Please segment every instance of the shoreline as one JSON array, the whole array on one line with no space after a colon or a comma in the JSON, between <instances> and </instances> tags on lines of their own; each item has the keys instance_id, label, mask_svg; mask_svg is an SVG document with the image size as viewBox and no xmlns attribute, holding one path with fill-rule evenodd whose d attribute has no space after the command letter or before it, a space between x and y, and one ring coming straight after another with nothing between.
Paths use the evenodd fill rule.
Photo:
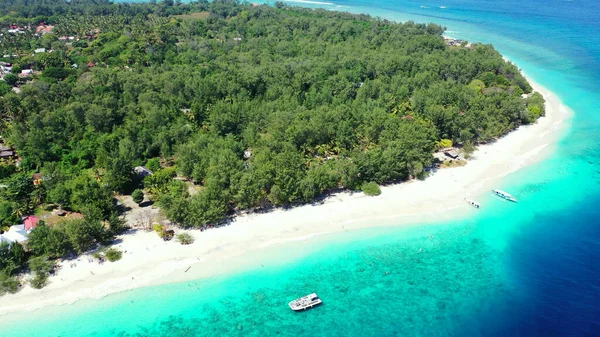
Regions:
<instances>
[{"instance_id":1,"label":"shoreline","mask_svg":"<svg viewBox=\"0 0 600 337\"><path fill-rule=\"evenodd\" d=\"M202 232L195 230L186 231L194 236L195 243L185 246L173 241L164 242L153 232L137 232L120 236L121 242L113 245L123 251L122 259L113 263L107 262L102 265L88 261L89 255L82 255L76 261L63 261L55 274L49 278L49 284L39 291L27 286L16 294L6 294L0 306L0 317L13 313L33 311L44 307L69 304L85 299L97 299L112 294L147 286L180 282L221 275L228 271L249 266L238 259L293 242L307 241L330 234L374 227L411 225L421 222L427 223L456 218L475 211L463 201L465 197L477 198L490 190L503 177L546 158L556 144L572 112L550 91L527 78L534 90L543 95L546 101L546 116L542 117L534 124L520 127L494 142L479 146L466 166L441 169L422 181L411 181L382 187L382 194L371 198L362 193L342 192L330 195L318 204L309 204L288 209L278 209L262 214L255 213L238 216L227 226ZM70 267L73 262L78 266Z\"/></svg>"}]
</instances>

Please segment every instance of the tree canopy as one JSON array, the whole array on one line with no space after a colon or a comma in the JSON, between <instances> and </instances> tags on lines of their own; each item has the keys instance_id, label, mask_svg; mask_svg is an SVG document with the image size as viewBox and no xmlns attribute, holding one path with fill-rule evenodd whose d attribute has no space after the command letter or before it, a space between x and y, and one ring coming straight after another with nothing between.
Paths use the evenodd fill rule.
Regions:
<instances>
[{"instance_id":1,"label":"tree canopy","mask_svg":"<svg viewBox=\"0 0 600 337\"><path fill-rule=\"evenodd\" d=\"M544 100L538 93L523 99L522 93L531 93L531 87L513 64L506 62L492 46L477 44L448 47L441 36L445 28L434 24L395 23L362 15L289 7L280 3L275 7L251 5L222 0L184 4L167 1L156 4L113 4L108 1L84 1L48 0L25 6L26 0L11 0L0 4L1 22L54 23L54 33L45 35L25 34L9 41L6 48L24 55L10 60L14 69L33 69L32 82L19 81L20 93L1 90L0 110L5 125L1 135L15 148L20 160L19 172L9 175L8 202L0 205L3 211L35 205L28 196L35 191L18 174L40 170L45 175L42 200L85 213L86 221L56 229L72 251L82 251L101 239L97 221L108 220L114 212L113 193L128 193L143 187L171 221L189 228L218 222L236 210L304 202L335 189L360 189L364 183L385 184L422 176L439 144L470 145L493 140L544 115ZM140 182L132 168L146 163L155 171ZM60 245L53 249L39 248L43 254L56 255L62 249ZM31 49L46 47L53 51L32 55ZM58 39L63 35L77 37L73 42ZM191 194L189 181L196 187Z\"/></svg>"}]
</instances>

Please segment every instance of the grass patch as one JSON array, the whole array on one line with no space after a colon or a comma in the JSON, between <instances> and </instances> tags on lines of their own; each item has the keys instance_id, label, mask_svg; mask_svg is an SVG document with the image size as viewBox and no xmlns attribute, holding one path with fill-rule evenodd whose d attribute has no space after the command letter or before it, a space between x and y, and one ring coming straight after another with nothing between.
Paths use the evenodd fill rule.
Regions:
<instances>
[{"instance_id":1,"label":"grass patch","mask_svg":"<svg viewBox=\"0 0 600 337\"><path fill-rule=\"evenodd\" d=\"M173 16L176 18L178 18L184 20L204 20L208 18L209 16L209 12L205 11L201 12L196 12L187 14L177 15Z\"/></svg>"},{"instance_id":2,"label":"grass patch","mask_svg":"<svg viewBox=\"0 0 600 337\"><path fill-rule=\"evenodd\" d=\"M122 252L114 248L110 248L105 251L105 255L107 259L111 262L114 262L120 260L122 257Z\"/></svg>"},{"instance_id":3,"label":"grass patch","mask_svg":"<svg viewBox=\"0 0 600 337\"><path fill-rule=\"evenodd\" d=\"M176 236L176 240L183 245L188 245L194 242L194 239L192 235L188 233L181 233Z\"/></svg>"}]
</instances>

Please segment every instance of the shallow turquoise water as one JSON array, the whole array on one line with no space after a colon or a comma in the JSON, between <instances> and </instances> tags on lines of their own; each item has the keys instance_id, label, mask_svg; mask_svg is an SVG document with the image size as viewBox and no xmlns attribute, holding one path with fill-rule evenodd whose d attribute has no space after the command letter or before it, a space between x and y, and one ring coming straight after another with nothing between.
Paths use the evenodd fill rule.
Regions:
<instances>
[{"instance_id":1,"label":"shallow turquoise water","mask_svg":"<svg viewBox=\"0 0 600 337\"><path fill-rule=\"evenodd\" d=\"M474 313L491 311L493 306L504 305L504 294L515 290L504 273L498 253L477 235L478 227L473 223L456 223L443 226L416 226L406 229L377 229L367 232L346 234L331 240L322 240L316 251L289 265L271 267L268 262L265 268L222 279L214 279L141 289L108 297L98 301L84 301L73 305L47 311L36 323L36 327L27 327L21 334L14 330L15 336L52 333L57 336L170 336L230 335L239 336L309 333L319 336L330 336L332 331L355 330L362 335L382 335L382 329L403 335L442 336L465 330L459 323ZM326 303L318 309L298 315L290 311L286 303L304 292L317 291ZM497 297L498 301L482 300L482 294L486 299ZM444 331L437 331L437 325L444 326ZM423 319L430 321L430 325L423 325ZM317 326L329 328L312 331ZM375 320L378 324L367 324Z\"/></svg>"},{"instance_id":2,"label":"shallow turquoise water","mask_svg":"<svg viewBox=\"0 0 600 337\"><path fill-rule=\"evenodd\" d=\"M499 186L520 198L519 204L511 204L489 196L481 201L486 207L465 218L447 223L417 225L407 228L379 228L335 235L282 248L298 251L306 245L306 252L290 261L260 260L264 266L236 274L192 282L146 288L57 308L47 308L27 315L28 326L18 328L14 321L19 315L7 318L0 326L0 335L13 336L275 336L567 336L600 336L600 272L597 261L600 251L599 189L600 129L600 82L596 77L600 72L600 4L595 1L515 1L468 0L376 1L347 0L321 7L368 13L389 19L439 22L448 27L448 35L493 44L537 82L555 92L575 113L549 159L507 176ZM290 299L317 291L326 303L317 309L297 315L285 306Z\"/></svg>"}]
</instances>

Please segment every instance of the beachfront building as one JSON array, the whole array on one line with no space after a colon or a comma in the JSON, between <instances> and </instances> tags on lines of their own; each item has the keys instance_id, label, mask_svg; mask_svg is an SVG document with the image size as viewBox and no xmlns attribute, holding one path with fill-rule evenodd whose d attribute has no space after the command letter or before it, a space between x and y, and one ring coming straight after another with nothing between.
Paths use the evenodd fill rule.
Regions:
<instances>
[{"instance_id":1,"label":"beachfront building","mask_svg":"<svg viewBox=\"0 0 600 337\"><path fill-rule=\"evenodd\" d=\"M0 235L0 243L4 242L10 244L16 242L21 243L27 240L28 234L25 228L25 225L14 225L9 228L9 230Z\"/></svg>"},{"instance_id":2,"label":"beachfront building","mask_svg":"<svg viewBox=\"0 0 600 337\"><path fill-rule=\"evenodd\" d=\"M36 227L39 221L39 218L35 216L26 216L23 220L24 227L27 233L29 233L32 229Z\"/></svg>"},{"instance_id":3,"label":"beachfront building","mask_svg":"<svg viewBox=\"0 0 600 337\"><path fill-rule=\"evenodd\" d=\"M28 240L28 235L32 229L36 227L39 221L39 218L35 216L28 216L23 219L23 224L19 225L14 225L9 228L9 230L1 234L0 235L0 243L4 242L9 244L16 242L21 243Z\"/></svg>"},{"instance_id":4,"label":"beachfront building","mask_svg":"<svg viewBox=\"0 0 600 337\"><path fill-rule=\"evenodd\" d=\"M445 151L444 150L444 155L453 159L458 159L460 155L460 153L455 149L449 149Z\"/></svg>"}]
</instances>

